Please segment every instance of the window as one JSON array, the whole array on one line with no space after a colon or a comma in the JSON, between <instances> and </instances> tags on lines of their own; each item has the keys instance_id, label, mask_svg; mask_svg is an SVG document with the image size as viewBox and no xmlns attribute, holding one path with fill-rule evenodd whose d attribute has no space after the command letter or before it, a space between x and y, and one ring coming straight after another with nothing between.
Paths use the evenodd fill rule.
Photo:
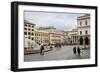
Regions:
<instances>
[{"instance_id":1,"label":"window","mask_svg":"<svg viewBox=\"0 0 100 73\"><path fill-rule=\"evenodd\" d=\"M82 35L82 31L80 31L80 35Z\"/></svg>"},{"instance_id":2,"label":"window","mask_svg":"<svg viewBox=\"0 0 100 73\"><path fill-rule=\"evenodd\" d=\"M29 29L28 29L29 31L31 30Z\"/></svg>"},{"instance_id":3,"label":"window","mask_svg":"<svg viewBox=\"0 0 100 73\"><path fill-rule=\"evenodd\" d=\"M38 33L35 35L38 36Z\"/></svg>"},{"instance_id":4,"label":"window","mask_svg":"<svg viewBox=\"0 0 100 73\"><path fill-rule=\"evenodd\" d=\"M27 35L27 32L24 32L24 35Z\"/></svg>"},{"instance_id":5,"label":"window","mask_svg":"<svg viewBox=\"0 0 100 73\"><path fill-rule=\"evenodd\" d=\"M31 30L34 31L34 29Z\"/></svg>"},{"instance_id":6,"label":"window","mask_svg":"<svg viewBox=\"0 0 100 73\"><path fill-rule=\"evenodd\" d=\"M88 31L86 29L85 34L88 34Z\"/></svg>"},{"instance_id":7,"label":"window","mask_svg":"<svg viewBox=\"0 0 100 73\"><path fill-rule=\"evenodd\" d=\"M31 34L34 35L34 33Z\"/></svg>"},{"instance_id":8,"label":"window","mask_svg":"<svg viewBox=\"0 0 100 73\"><path fill-rule=\"evenodd\" d=\"M80 26L82 26L82 22L80 22Z\"/></svg>"},{"instance_id":9,"label":"window","mask_svg":"<svg viewBox=\"0 0 100 73\"><path fill-rule=\"evenodd\" d=\"M31 27L31 25L28 25L28 27Z\"/></svg>"},{"instance_id":10,"label":"window","mask_svg":"<svg viewBox=\"0 0 100 73\"><path fill-rule=\"evenodd\" d=\"M27 30L27 28L24 28L24 30Z\"/></svg>"},{"instance_id":11,"label":"window","mask_svg":"<svg viewBox=\"0 0 100 73\"><path fill-rule=\"evenodd\" d=\"M34 40L34 38L31 39Z\"/></svg>"},{"instance_id":12,"label":"window","mask_svg":"<svg viewBox=\"0 0 100 73\"><path fill-rule=\"evenodd\" d=\"M85 22L85 25L87 25L87 19Z\"/></svg>"},{"instance_id":13,"label":"window","mask_svg":"<svg viewBox=\"0 0 100 73\"><path fill-rule=\"evenodd\" d=\"M30 32L28 32L28 35L30 35Z\"/></svg>"},{"instance_id":14,"label":"window","mask_svg":"<svg viewBox=\"0 0 100 73\"><path fill-rule=\"evenodd\" d=\"M24 25L27 26L27 24Z\"/></svg>"},{"instance_id":15,"label":"window","mask_svg":"<svg viewBox=\"0 0 100 73\"><path fill-rule=\"evenodd\" d=\"M30 37L27 38L30 39Z\"/></svg>"}]
</instances>

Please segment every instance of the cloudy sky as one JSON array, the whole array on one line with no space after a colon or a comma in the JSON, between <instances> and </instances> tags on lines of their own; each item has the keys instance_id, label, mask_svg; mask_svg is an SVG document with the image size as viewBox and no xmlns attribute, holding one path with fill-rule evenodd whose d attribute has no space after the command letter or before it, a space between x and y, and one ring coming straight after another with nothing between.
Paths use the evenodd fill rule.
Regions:
<instances>
[{"instance_id":1,"label":"cloudy sky","mask_svg":"<svg viewBox=\"0 0 100 73\"><path fill-rule=\"evenodd\" d=\"M76 27L77 27L77 17L85 14L81 14L77 13L78 14L72 13L65 13L51 12L43 12L29 11L24 11L24 20L26 20L34 24L36 24L35 28L36 26L36 28L40 27L44 27L53 26L59 31L68 31Z\"/></svg>"}]
</instances>

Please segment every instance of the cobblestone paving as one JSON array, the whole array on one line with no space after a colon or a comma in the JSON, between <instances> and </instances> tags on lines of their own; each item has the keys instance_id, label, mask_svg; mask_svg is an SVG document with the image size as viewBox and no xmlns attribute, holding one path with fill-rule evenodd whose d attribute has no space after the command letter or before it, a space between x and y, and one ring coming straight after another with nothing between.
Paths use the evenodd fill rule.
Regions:
<instances>
[{"instance_id":1,"label":"cobblestone paving","mask_svg":"<svg viewBox=\"0 0 100 73\"><path fill-rule=\"evenodd\" d=\"M73 47L76 45L71 45L73 46L64 46L61 48L53 48L53 50L52 51L44 52L44 55L40 55L40 53L34 54L24 55L24 61L26 62L30 61L28 62L33 61L42 61L55 60L65 60L78 59L89 59L90 57L90 50L89 49L87 50L81 50L80 56L76 55L78 54L74 55L73 51Z\"/></svg>"}]
</instances>

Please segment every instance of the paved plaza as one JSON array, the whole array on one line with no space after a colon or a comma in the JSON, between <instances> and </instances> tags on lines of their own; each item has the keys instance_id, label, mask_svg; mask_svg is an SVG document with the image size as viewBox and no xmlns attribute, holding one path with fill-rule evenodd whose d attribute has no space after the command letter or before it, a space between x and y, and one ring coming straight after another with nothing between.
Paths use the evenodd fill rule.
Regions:
<instances>
[{"instance_id":1,"label":"paved plaza","mask_svg":"<svg viewBox=\"0 0 100 73\"><path fill-rule=\"evenodd\" d=\"M69 46L62 46L62 48L53 48L53 50L46 52L44 52L44 55L40 55L40 53L32 54L24 55L24 60L25 62L38 61L46 61L50 60L48 61L53 60L65 60L78 59L89 59L90 57L90 49L85 50L87 49L83 50L82 49L79 57L77 54L75 56L73 52L73 47L77 45L71 45ZM80 47L80 49L81 49L81 48Z\"/></svg>"}]
</instances>

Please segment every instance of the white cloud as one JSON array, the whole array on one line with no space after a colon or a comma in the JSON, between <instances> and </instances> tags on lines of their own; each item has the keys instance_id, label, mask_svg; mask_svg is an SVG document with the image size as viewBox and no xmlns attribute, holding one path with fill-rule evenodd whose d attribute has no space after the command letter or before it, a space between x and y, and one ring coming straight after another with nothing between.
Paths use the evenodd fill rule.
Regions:
<instances>
[{"instance_id":1,"label":"white cloud","mask_svg":"<svg viewBox=\"0 0 100 73\"><path fill-rule=\"evenodd\" d=\"M82 15L84 14L80 14L76 13L78 14L70 13L60 13L56 12L58 13L52 12L38 12L34 11L36 12L32 11L26 11L24 12L25 20L27 20L37 25L36 26L36 27L40 27L53 26L58 30L61 30L66 31L71 29L77 26L77 17L81 15Z\"/></svg>"}]
</instances>

